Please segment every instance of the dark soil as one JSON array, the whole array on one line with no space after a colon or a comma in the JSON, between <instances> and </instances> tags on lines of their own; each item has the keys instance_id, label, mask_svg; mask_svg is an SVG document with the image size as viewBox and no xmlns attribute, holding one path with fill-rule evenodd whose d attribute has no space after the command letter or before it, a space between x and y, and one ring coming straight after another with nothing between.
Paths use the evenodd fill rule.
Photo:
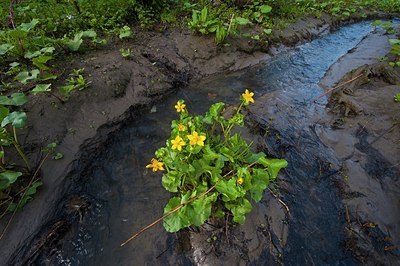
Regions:
<instances>
[{"instance_id":1,"label":"dark soil","mask_svg":"<svg viewBox=\"0 0 400 266\"><path fill-rule=\"evenodd\" d=\"M51 250L58 240L67 234L71 227L80 222L86 211L85 200L79 196L64 198L64 206L56 206L70 182L65 178L76 166L88 160L99 151L110 133L125 125L123 121L135 119L144 110L149 110L154 102L161 101L167 95L206 76L245 68L263 61L282 48L281 44L292 45L314 38L342 24L339 20L324 16L319 19L304 19L273 36L274 46L262 46L249 39L234 40L230 46L220 47L215 45L213 38L194 35L186 31L140 32L132 42L115 42L105 48L67 57L61 62L56 63L55 67L63 70L65 77L74 69L85 68L84 73L92 83L90 88L73 94L69 100L63 103L53 96L32 96L27 107L28 113L28 127L21 137L25 147L31 151L30 157L35 161L38 148L56 140L59 144L56 150L65 156L61 161L48 160L41 170L44 184L32 202L16 215L2 240L3 245L0 250L0 265L25 265L33 261L41 249ZM341 121L341 127L351 135L357 143L357 150L350 150L343 158L343 174L349 178L341 183L348 212L348 228L349 240L346 244L363 263L369 260L386 264L386 254L396 254L399 243L399 213L388 210L397 210L399 188L397 180L399 176L399 117L392 99L397 87L379 75L374 75L372 83L361 84L353 90L356 96L352 98L340 97L340 92L335 93L337 100L332 100L332 108L339 111L338 103L343 102L346 116L339 112L332 115L334 121ZM254 232L231 231L237 239L231 240L236 258L229 253L222 254L221 245L230 238L223 238L224 232L220 231L214 232L217 237L216 243L211 242L208 248L234 264L253 262L258 258L270 256L271 263L278 262L288 230L282 220L286 219L287 213L277 199L270 195L265 200L271 210L264 210L250 215L249 220L258 229ZM368 249L374 244L383 246L382 257L368 258ZM360 159L366 165L379 164L381 172L368 172L369 167L361 168L351 166ZM196 241L192 241L193 262L204 262L203 253L196 253ZM123 58L118 50L122 47L130 48L133 52L129 59ZM255 217L269 213L268 224L258 222ZM269 243L271 254L261 254L263 242ZM211 234L193 234L193 237L208 238ZM61 219L55 221L53 217L55 208ZM2 219L0 229L4 228L7 219ZM372 184L374 189L363 187L367 183ZM378 200L371 205L370 197ZM383 153L379 147L388 147ZM213 254L206 259L213 261ZM369 180L362 180L366 175Z\"/></svg>"},{"instance_id":2,"label":"dark soil","mask_svg":"<svg viewBox=\"0 0 400 266\"><path fill-rule=\"evenodd\" d=\"M400 212L398 207L400 191L399 181L400 173L400 119L399 104L393 101L394 94L400 91L400 72L382 63L371 65L365 65L345 75L338 84L342 83L362 74L355 82L344 86L333 92L328 105L332 115L330 120L332 132L321 132L325 144L333 148L340 157L342 165L341 171L343 178L337 184L342 194L347 224L346 229L348 239L345 244L348 249L352 251L362 264L375 265L394 265L399 258L400 231Z\"/></svg>"}]
</instances>

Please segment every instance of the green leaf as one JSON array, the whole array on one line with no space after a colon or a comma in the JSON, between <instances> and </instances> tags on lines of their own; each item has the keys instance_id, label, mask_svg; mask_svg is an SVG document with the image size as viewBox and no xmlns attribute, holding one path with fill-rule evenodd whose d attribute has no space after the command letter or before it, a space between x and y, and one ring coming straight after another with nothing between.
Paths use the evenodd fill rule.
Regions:
<instances>
[{"instance_id":1,"label":"green leaf","mask_svg":"<svg viewBox=\"0 0 400 266\"><path fill-rule=\"evenodd\" d=\"M95 38L97 37L97 33L93 30L86 30L88 31L83 31L82 33L82 37L91 38Z\"/></svg>"},{"instance_id":2,"label":"green leaf","mask_svg":"<svg viewBox=\"0 0 400 266\"><path fill-rule=\"evenodd\" d=\"M21 172L18 172L7 170L0 173L0 191L6 189L18 179L22 174Z\"/></svg>"},{"instance_id":3,"label":"green leaf","mask_svg":"<svg viewBox=\"0 0 400 266\"><path fill-rule=\"evenodd\" d=\"M382 20L374 20L376 21L372 22L372 26L378 26L382 24Z\"/></svg>"},{"instance_id":4,"label":"green leaf","mask_svg":"<svg viewBox=\"0 0 400 266\"><path fill-rule=\"evenodd\" d=\"M67 97L71 94L70 93L74 91L75 89L75 85L64 85L66 86L61 86L59 89L62 94Z\"/></svg>"},{"instance_id":5,"label":"green leaf","mask_svg":"<svg viewBox=\"0 0 400 266\"><path fill-rule=\"evenodd\" d=\"M11 123L12 125L13 126L17 128L21 128L25 126L26 121L27 117L25 112L12 112L4 118L1 124L1 127L5 127L7 125Z\"/></svg>"},{"instance_id":6,"label":"green leaf","mask_svg":"<svg viewBox=\"0 0 400 266\"><path fill-rule=\"evenodd\" d=\"M6 43L1 45L0 46L0 56L4 55L8 52L14 48L14 45L13 45Z\"/></svg>"},{"instance_id":7,"label":"green leaf","mask_svg":"<svg viewBox=\"0 0 400 266\"><path fill-rule=\"evenodd\" d=\"M63 154L61 153L56 153L53 157L54 160L59 160L63 158Z\"/></svg>"},{"instance_id":8,"label":"green leaf","mask_svg":"<svg viewBox=\"0 0 400 266\"><path fill-rule=\"evenodd\" d=\"M53 143L49 143L46 147L42 149L44 153L45 152L50 152L54 150L57 146L57 143L55 142L51 142Z\"/></svg>"},{"instance_id":9,"label":"green leaf","mask_svg":"<svg viewBox=\"0 0 400 266\"><path fill-rule=\"evenodd\" d=\"M13 69L20 65L20 63L18 62L13 62L8 65L10 65L10 69Z\"/></svg>"},{"instance_id":10,"label":"green leaf","mask_svg":"<svg viewBox=\"0 0 400 266\"><path fill-rule=\"evenodd\" d=\"M272 33L272 29L265 29L263 30L266 35L270 35Z\"/></svg>"},{"instance_id":11,"label":"green leaf","mask_svg":"<svg viewBox=\"0 0 400 266\"><path fill-rule=\"evenodd\" d=\"M204 7L201 11L200 21L204 23L205 22L207 21L208 11L207 7Z\"/></svg>"},{"instance_id":12,"label":"green leaf","mask_svg":"<svg viewBox=\"0 0 400 266\"><path fill-rule=\"evenodd\" d=\"M25 58L30 59L31 59L38 56L42 54L40 50L32 52L31 51L27 51L24 56Z\"/></svg>"},{"instance_id":13,"label":"green leaf","mask_svg":"<svg viewBox=\"0 0 400 266\"><path fill-rule=\"evenodd\" d=\"M165 218L164 217L163 225L167 232L176 232L183 228L187 227L191 225L190 221L185 214L185 211L187 206L185 206ZM164 214L166 214L181 204L181 198L177 197L172 197L167 204L164 209Z\"/></svg>"},{"instance_id":14,"label":"green leaf","mask_svg":"<svg viewBox=\"0 0 400 266\"><path fill-rule=\"evenodd\" d=\"M47 47L45 47L40 50L42 52L40 53L47 54L53 54L53 53L55 50L55 48L51 46Z\"/></svg>"},{"instance_id":15,"label":"green leaf","mask_svg":"<svg viewBox=\"0 0 400 266\"><path fill-rule=\"evenodd\" d=\"M130 28L131 27L125 26L124 27L120 29L119 33L119 37L120 39L127 38L131 37L132 36L132 32Z\"/></svg>"},{"instance_id":16,"label":"green leaf","mask_svg":"<svg viewBox=\"0 0 400 266\"><path fill-rule=\"evenodd\" d=\"M38 69L34 69L30 72L31 74L27 71L23 71L19 73L18 74L15 78L17 80L24 84L26 84L29 80L33 80L37 78L37 77L40 72Z\"/></svg>"},{"instance_id":17,"label":"green leaf","mask_svg":"<svg viewBox=\"0 0 400 266\"><path fill-rule=\"evenodd\" d=\"M82 45L83 39L82 41L83 33L84 32L80 32L76 34L75 35L73 40L72 40L68 38L64 38L64 44L70 49L68 50L74 51L74 52L79 50L81 43Z\"/></svg>"},{"instance_id":18,"label":"green leaf","mask_svg":"<svg viewBox=\"0 0 400 266\"><path fill-rule=\"evenodd\" d=\"M269 173L265 170L257 168L252 169L253 173L251 183L251 187L249 190L251 197L257 202L259 202L262 198L265 189L268 187L269 183Z\"/></svg>"},{"instance_id":19,"label":"green leaf","mask_svg":"<svg viewBox=\"0 0 400 266\"><path fill-rule=\"evenodd\" d=\"M178 188L181 184L182 173L181 173L177 171L171 171L162 176L162 184L165 189L171 192L177 192L178 190Z\"/></svg>"},{"instance_id":20,"label":"green leaf","mask_svg":"<svg viewBox=\"0 0 400 266\"><path fill-rule=\"evenodd\" d=\"M392 45L400 44L400 40L398 39L389 39L389 43Z\"/></svg>"},{"instance_id":21,"label":"green leaf","mask_svg":"<svg viewBox=\"0 0 400 266\"><path fill-rule=\"evenodd\" d=\"M190 219L190 223L196 226L199 226L203 224L211 215L212 207L212 203L216 201L217 197L217 193L216 193L211 194L213 195L200 197L200 198L187 205L186 212L186 216Z\"/></svg>"},{"instance_id":22,"label":"green leaf","mask_svg":"<svg viewBox=\"0 0 400 266\"><path fill-rule=\"evenodd\" d=\"M51 91L50 86L51 88L51 84L39 84L37 85L36 85L34 89L32 89L31 93L35 95L39 94L40 93L49 92Z\"/></svg>"},{"instance_id":23,"label":"green leaf","mask_svg":"<svg viewBox=\"0 0 400 266\"><path fill-rule=\"evenodd\" d=\"M0 121L1 123L4 119L9 113L9 109L7 107L1 106L0 107Z\"/></svg>"},{"instance_id":24,"label":"green leaf","mask_svg":"<svg viewBox=\"0 0 400 266\"><path fill-rule=\"evenodd\" d=\"M204 118L204 122L208 124L213 124L214 121L220 121L220 114L223 109L225 104L223 102L219 102L212 105L209 110L206 114Z\"/></svg>"},{"instance_id":25,"label":"green leaf","mask_svg":"<svg viewBox=\"0 0 400 266\"><path fill-rule=\"evenodd\" d=\"M239 197L243 197L245 195L246 191L241 187L236 185L236 178L232 178L228 181L222 180L216 184L216 190L222 194L223 195L222 200L226 202L235 200Z\"/></svg>"},{"instance_id":26,"label":"green leaf","mask_svg":"<svg viewBox=\"0 0 400 266\"><path fill-rule=\"evenodd\" d=\"M235 124L239 126L244 126L244 116L245 115L238 113L236 114L227 121L231 124Z\"/></svg>"},{"instance_id":27,"label":"green leaf","mask_svg":"<svg viewBox=\"0 0 400 266\"><path fill-rule=\"evenodd\" d=\"M126 49L122 48L118 50L120 51L122 56L124 57L128 57L130 56L132 52L131 52L130 48Z\"/></svg>"},{"instance_id":28,"label":"green leaf","mask_svg":"<svg viewBox=\"0 0 400 266\"><path fill-rule=\"evenodd\" d=\"M238 17L236 17L235 20L238 25L246 25L251 24L250 20L246 18Z\"/></svg>"},{"instance_id":29,"label":"green leaf","mask_svg":"<svg viewBox=\"0 0 400 266\"><path fill-rule=\"evenodd\" d=\"M233 221L240 224L244 224L245 220L245 215L251 211L252 210L252 206L250 202L246 199L243 198L233 203L228 202L224 204L232 213L234 217L233 216Z\"/></svg>"},{"instance_id":30,"label":"green leaf","mask_svg":"<svg viewBox=\"0 0 400 266\"><path fill-rule=\"evenodd\" d=\"M398 93L396 93L394 97L394 101L398 103L400 102L400 92Z\"/></svg>"},{"instance_id":31,"label":"green leaf","mask_svg":"<svg viewBox=\"0 0 400 266\"><path fill-rule=\"evenodd\" d=\"M14 78L24 84L26 84L27 83L30 78L31 80L31 76L30 76L28 71L23 71L19 73L18 73L16 77Z\"/></svg>"},{"instance_id":32,"label":"green leaf","mask_svg":"<svg viewBox=\"0 0 400 266\"><path fill-rule=\"evenodd\" d=\"M270 175L270 179L275 179L277 176L280 169L286 167L287 165L287 161L283 159L268 159L264 157L261 157L257 162L268 168L268 171Z\"/></svg>"},{"instance_id":33,"label":"green leaf","mask_svg":"<svg viewBox=\"0 0 400 266\"><path fill-rule=\"evenodd\" d=\"M31 19L33 20L29 23L23 23L19 26L17 27L23 31L28 32L36 26L39 22L39 20L37 19Z\"/></svg>"},{"instance_id":34,"label":"green leaf","mask_svg":"<svg viewBox=\"0 0 400 266\"><path fill-rule=\"evenodd\" d=\"M33 66L34 65L38 67L38 68L42 70L46 70L50 68L45 65L49 60L53 59L53 57L51 56L46 55L42 55L40 56L32 59Z\"/></svg>"},{"instance_id":35,"label":"green leaf","mask_svg":"<svg viewBox=\"0 0 400 266\"><path fill-rule=\"evenodd\" d=\"M10 211L14 211L18 206L18 210L22 209L32 198L33 195L36 194L37 190L37 188L41 186L43 184L42 182L37 180L28 188L24 195L21 199L19 203L13 203L8 206L8 210Z\"/></svg>"},{"instance_id":36,"label":"green leaf","mask_svg":"<svg viewBox=\"0 0 400 266\"><path fill-rule=\"evenodd\" d=\"M58 77L59 76L48 73L46 73L42 75L37 79L40 81L44 81L57 79Z\"/></svg>"},{"instance_id":37,"label":"green leaf","mask_svg":"<svg viewBox=\"0 0 400 266\"><path fill-rule=\"evenodd\" d=\"M245 160L247 163L251 164L256 162L261 158L265 157L266 156L265 153L261 152L257 153L253 153L248 156Z\"/></svg>"},{"instance_id":38,"label":"green leaf","mask_svg":"<svg viewBox=\"0 0 400 266\"><path fill-rule=\"evenodd\" d=\"M0 105L20 106L21 106L27 102L27 100L26 96L22 93L14 93L10 95L12 96L0 96Z\"/></svg>"},{"instance_id":39,"label":"green leaf","mask_svg":"<svg viewBox=\"0 0 400 266\"><path fill-rule=\"evenodd\" d=\"M264 14L270 13L272 11L272 7L268 5L264 5L260 6L260 12Z\"/></svg>"}]
</instances>

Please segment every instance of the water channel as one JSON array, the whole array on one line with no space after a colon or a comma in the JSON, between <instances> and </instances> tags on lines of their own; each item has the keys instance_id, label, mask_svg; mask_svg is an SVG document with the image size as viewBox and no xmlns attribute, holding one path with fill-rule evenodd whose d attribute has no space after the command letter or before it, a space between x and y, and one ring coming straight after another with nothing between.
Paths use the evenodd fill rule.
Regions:
<instances>
[{"instance_id":1,"label":"water channel","mask_svg":"<svg viewBox=\"0 0 400 266\"><path fill-rule=\"evenodd\" d=\"M155 150L164 144L169 134L170 120L178 118L173 105L181 98L187 102L190 113L204 113L212 103L220 101L235 104L245 88L255 92L256 105L250 115L251 119L264 126L264 140L269 154L287 159L289 165L280 177L287 185L280 190L282 199L290 207L291 215L287 220L282 262L288 265L357 265L356 259L343 247L345 221L342 202L334 185L335 180L340 178L340 163L331 150L326 148L316 133L316 121L325 114L327 98L323 97L313 103L313 99L325 92L318 84L333 64L372 34L374 28L368 21L344 27L310 42L280 53L267 62L236 72L210 78L182 89L144 112L117 132L112 133L99 154L90 161L82 160L76 170L70 174L71 185L59 206L63 209L67 200L77 195L91 204L85 213L78 213L78 220L58 244L55 250L38 256L38 260L48 264L71 265L185 265L194 263L185 252L180 252L177 243L177 234L167 234L161 225L156 226L123 248L118 246L133 233L162 215L163 207L170 196L161 186L161 176L145 169ZM270 261L263 245L257 256L247 258L247 264L262 265ZM263 200L253 216L258 224L264 223L267 201ZM272 123L274 135L266 129ZM378 51L374 58L383 55Z\"/></svg>"}]
</instances>

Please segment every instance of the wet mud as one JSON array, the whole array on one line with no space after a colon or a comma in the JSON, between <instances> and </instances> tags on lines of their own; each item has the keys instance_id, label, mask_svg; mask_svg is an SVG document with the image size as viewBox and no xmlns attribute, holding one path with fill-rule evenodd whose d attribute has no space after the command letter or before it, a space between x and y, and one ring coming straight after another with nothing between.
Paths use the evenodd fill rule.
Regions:
<instances>
[{"instance_id":1,"label":"wet mud","mask_svg":"<svg viewBox=\"0 0 400 266\"><path fill-rule=\"evenodd\" d=\"M30 123L24 140L33 147L56 140L61 143L58 151L64 154L64 160L50 162L42 170L45 185L34 201L17 217L3 240L10 244L1 248L0 264L19 265L33 264L62 265L128 265L133 263L218 265L222 264L323 264L394 263L398 257L399 228L398 191L399 126L393 111L399 107L387 103L389 95L399 88L383 77L388 73L367 77L376 83L366 82L354 87L355 98L339 98L344 88L333 93L331 98L314 99L325 92L317 83L332 88L341 77L343 82L351 77L343 75L357 67L352 62L371 64L387 52L387 38L380 32L374 43L370 26L354 29L360 36L343 37L348 46L331 58L329 50L325 52L325 64L316 64L321 51L307 48L307 44L272 58L265 51L274 54L282 50L280 46L251 48L252 43L247 41L221 49L213 44L213 40L192 35L186 32L174 32L140 36L141 44L120 43L124 48L133 45L133 56L128 60L123 59L113 44L104 50L69 58L74 68L84 67L91 76L92 88L72 96L68 102L62 103L51 97L31 99ZM209 225L177 235L165 233L159 225L125 248L118 247L129 235L161 215L163 204L170 197L162 188L158 178L143 169L154 149L163 144L173 115L173 102L184 97L195 112L202 112L215 101L233 102L245 87L254 90L258 96L250 114L248 138L256 141L256 148L276 157L285 157L290 165L279 178L277 191L267 191L262 201L249 215L245 226L223 229ZM318 20L315 27L300 23L308 34L292 38L291 44L326 33L329 25ZM351 48L368 46L369 41L381 48L356 60L345 59ZM247 70L205 79L210 74L232 72L243 68ZM361 108L355 112L345 104L350 102ZM297 71L285 72L288 65L294 65ZM379 93L384 86L386 94ZM298 56L297 50L306 51ZM258 64L267 59L267 64Z\"/></svg>"}]
</instances>

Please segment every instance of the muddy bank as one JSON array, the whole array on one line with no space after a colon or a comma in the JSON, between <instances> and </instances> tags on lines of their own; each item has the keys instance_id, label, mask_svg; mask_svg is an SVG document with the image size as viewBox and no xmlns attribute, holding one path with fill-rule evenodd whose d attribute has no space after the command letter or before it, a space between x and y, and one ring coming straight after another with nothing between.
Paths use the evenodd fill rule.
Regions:
<instances>
[{"instance_id":1,"label":"muddy bank","mask_svg":"<svg viewBox=\"0 0 400 266\"><path fill-rule=\"evenodd\" d=\"M400 116L398 103L393 101L394 94L400 91L400 72L382 63L370 65L364 65L346 74L338 84L359 76L354 82L334 91L329 100L330 119L324 122L330 127L317 131L324 144L332 148L340 159L342 179L337 184L345 206L346 228L347 239L345 245L356 257L361 263L371 265L393 265L399 260L400 252L400 217L399 202L400 188L399 184L400 170Z\"/></svg>"},{"instance_id":2,"label":"muddy bank","mask_svg":"<svg viewBox=\"0 0 400 266\"><path fill-rule=\"evenodd\" d=\"M110 133L114 132L124 126L123 121L133 121L168 94L189 83L208 75L245 68L268 58L267 47L252 48L253 43L246 41L224 48L217 47L212 38L194 36L187 32L167 32L163 33L139 33L134 43L121 43L110 46L106 49L71 57L67 64L59 64L67 69L63 74L67 76L71 69L84 67L87 74L91 75L88 79L92 81L91 88L74 95L64 104L51 97L39 97L31 99L28 118L30 124L23 138L25 143L30 146L32 151L46 143L57 140L60 144L57 150L65 155L61 161L49 161L42 170L44 185L35 199L20 213L15 218L2 241L8 245L2 245L0 253L0 264L23 264L35 259L39 250L46 248L50 251L58 244L58 240L67 235L71 227L76 226L83 218L86 208L86 202L91 200L78 196L65 195L63 191L87 175L78 176L72 179L65 179L78 165L87 163L103 150ZM123 59L118 50L121 47L130 47L134 52L129 60ZM313 29L316 33L314 37L330 28L324 22L318 21ZM310 31L310 27L300 23L296 31L283 38L291 38L299 32ZM8 261L12 253L14 253L13 261ZM297 37L299 42L305 40ZM66 218L60 220L54 217ZM59 200L61 194L64 198Z\"/></svg>"}]
</instances>

